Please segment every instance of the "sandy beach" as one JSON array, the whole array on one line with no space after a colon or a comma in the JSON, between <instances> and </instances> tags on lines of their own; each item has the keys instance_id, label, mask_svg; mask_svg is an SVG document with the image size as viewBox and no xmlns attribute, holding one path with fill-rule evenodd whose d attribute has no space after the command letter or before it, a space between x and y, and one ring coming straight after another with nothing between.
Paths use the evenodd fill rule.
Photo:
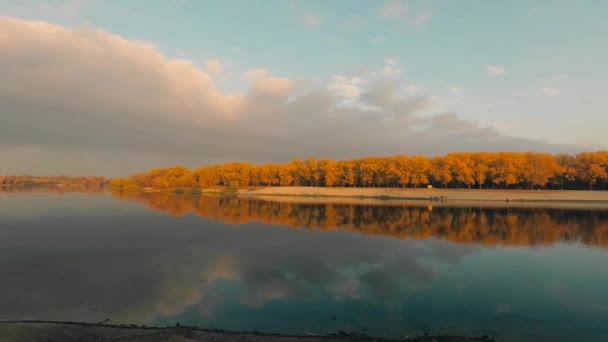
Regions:
<instances>
[{"instance_id":1,"label":"sandy beach","mask_svg":"<svg viewBox=\"0 0 608 342\"><path fill-rule=\"evenodd\" d=\"M241 189L236 193L242 195L321 197L366 198L406 199L431 200L466 201L525 202L572 202L595 203L608 203L608 191L548 190L497 190L475 189L417 189L407 188L403 189L395 188L336 188L314 187L266 187L258 189Z\"/></svg>"}]
</instances>

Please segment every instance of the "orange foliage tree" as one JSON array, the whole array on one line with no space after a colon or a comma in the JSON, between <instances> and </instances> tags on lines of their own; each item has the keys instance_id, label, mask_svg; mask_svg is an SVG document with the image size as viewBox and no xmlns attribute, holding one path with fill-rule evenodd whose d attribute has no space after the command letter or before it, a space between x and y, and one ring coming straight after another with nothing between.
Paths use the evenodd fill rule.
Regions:
<instances>
[{"instance_id":1,"label":"orange foliage tree","mask_svg":"<svg viewBox=\"0 0 608 342\"><path fill-rule=\"evenodd\" d=\"M253 186L400 187L418 187L430 185L448 188L526 189L556 188L567 189L603 189L608 177L608 151L582 152L577 155L530 152L458 152L432 158L416 155L408 157L403 155L384 157L369 156L364 158L338 161L326 158L318 160L312 157L305 160L295 159L285 164L270 163L261 165L254 165L244 162L232 162L201 167L192 171L183 166L159 168L131 176L125 180L116 180L110 184L112 188L129 190L143 188L169 189L222 186L236 187ZM5 178L1 184L6 184L9 178Z\"/></svg>"}]
</instances>

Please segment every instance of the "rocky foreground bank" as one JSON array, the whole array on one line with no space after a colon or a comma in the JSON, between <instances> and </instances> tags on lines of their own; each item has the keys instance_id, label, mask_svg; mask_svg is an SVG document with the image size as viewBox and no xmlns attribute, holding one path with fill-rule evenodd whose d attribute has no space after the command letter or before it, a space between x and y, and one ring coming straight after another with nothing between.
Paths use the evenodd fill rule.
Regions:
<instances>
[{"instance_id":1,"label":"rocky foreground bank","mask_svg":"<svg viewBox=\"0 0 608 342\"><path fill-rule=\"evenodd\" d=\"M31 342L35 341L62 342L86 342L109 341L134 342L159 342L163 341L182 342L213 341L221 341L258 342L262 341L281 342L322 342L370 341L443 342L492 342L497 341L490 337L429 336L419 336L396 340L377 338L361 335L356 335L340 332L324 336L318 336L311 334L303 336L257 333L259 332L241 332L193 328L180 326L163 328L156 328L133 326L123 326L68 322L51 322L22 321L18 322L0 322L0 342Z\"/></svg>"}]
</instances>

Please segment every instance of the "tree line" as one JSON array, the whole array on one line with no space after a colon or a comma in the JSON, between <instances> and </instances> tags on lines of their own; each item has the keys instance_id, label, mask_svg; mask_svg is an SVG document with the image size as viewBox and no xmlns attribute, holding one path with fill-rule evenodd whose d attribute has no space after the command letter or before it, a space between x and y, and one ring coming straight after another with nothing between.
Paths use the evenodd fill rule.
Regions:
<instances>
[{"instance_id":1,"label":"tree line","mask_svg":"<svg viewBox=\"0 0 608 342\"><path fill-rule=\"evenodd\" d=\"M127 178L119 178L111 180L111 187L120 190L133 190L145 188L166 189L191 188L206 188L218 186L225 186L234 188L252 186L308 186L331 187L425 187L429 185L442 188L515 189L603 189L608 178L608 150L575 154L553 154L534 152L459 152L431 158L418 155L407 156L373 157L345 160L321 159L309 158L305 160L295 159L285 164L271 163L256 165L245 162L231 162L206 166L191 170L183 166L157 168L144 173L135 174Z\"/></svg>"},{"instance_id":2,"label":"tree line","mask_svg":"<svg viewBox=\"0 0 608 342\"><path fill-rule=\"evenodd\" d=\"M60 176L40 176L18 175L0 175L0 187L7 188L23 188L34 187L61 188L75 190L99 190L108 184L109 180L103 177L93 176L80 176L76 177Z\"/></svg>"},{"instance_id":3,"label":"tree line","mask_svg":"<svg viewBox=\"0 0 608 342\"><path fill-rule=\"evenodd\" d=\"M285 225L296 229L305 228L312 231L341 229L373 235L380 235L403 239L427 239L433 237L459 243L482 243L488 245L506 245L529 246L553 244L560 242L574 242L597 246L608 247L608 212L601 210L578 210L519 208L485 208L429 206L412 204L388 205L333 203L298 203L247 198L236 196L175 196L164 193L113 192L114 196L139 202L155 210L178 216L193 213L204 218L219 220L232 224L243 224L254 221L268 224Z\"/></svg>"}]
</instances>

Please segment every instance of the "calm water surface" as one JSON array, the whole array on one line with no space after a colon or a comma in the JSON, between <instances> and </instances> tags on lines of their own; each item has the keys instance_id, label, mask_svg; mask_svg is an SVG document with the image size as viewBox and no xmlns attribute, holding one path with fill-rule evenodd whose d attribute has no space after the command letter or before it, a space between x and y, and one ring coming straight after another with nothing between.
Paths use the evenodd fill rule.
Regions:
<instances>
[{"instance_id":1,"label":"calm water surface","mask_svg":"<svg viewBox=\"0 0 608 342\"><path fill-rule=\"evenodd\" d=\"M608 341L608 209L585 209L504 208L454 207L429 203L360 202L344 203L301 203L285 197L273 200L154 194L114 195L107 193L1 193L0 198L0 319L74 320L96 322L109 318L113 322L164 326L179 323L197 326L290 333L324 333L341 330L396 337L425 333L490 334L504 341Z\"/></svg>"}]
</instances>

